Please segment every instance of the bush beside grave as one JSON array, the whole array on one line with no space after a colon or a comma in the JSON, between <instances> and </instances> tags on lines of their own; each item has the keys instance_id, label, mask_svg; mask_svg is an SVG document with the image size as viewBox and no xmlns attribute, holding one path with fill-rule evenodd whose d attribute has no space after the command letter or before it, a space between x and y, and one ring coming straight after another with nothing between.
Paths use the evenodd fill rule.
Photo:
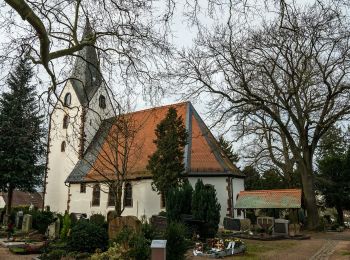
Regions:
<instances>
[{"instance_id":1,"label":"bush beside grave","mask_svg":"<svg viewBox=\"0 0 350 260\"><path fill-rule=\"evenodd\" d=\"M187 250L187 243L185 239L186 232L186 228L183 224L175 222L171 222L168 226L166 231L165 238L167 240L166 251L167 249L167 254L166 259L169 260L181 260L185 259L185 254Z\"/></svg>"},{"instance_id":2,"label":"bush beside grave","mask_svg":"<svg viewBox=\"0 0 350 260\"><path fill-rule=\"evenodd\" d=\"M192 198L192 213L195 219L200 220L205 222L201 231L201 235L205 237L214 237L217 232L220 219L220 211L221 207L217 199L216 192L214 186L208 184L204 185L202 180L198 179L197 183L196 183Z\"/></svg>"},{"instance_id":3,"label":"bush beside grave","mask_svg":"<svg viewBox=\"0 0 350 260\"><path fill-rule=\"evenodd\" d=\"M67 239L67 246L69 251L86 252L95 252L96 249L105 250L108 244L108 235L106 229L94 224L89 222L86 220L79 220L73 228L72 228L70 236Z\"/></svg>"}]
</instances>

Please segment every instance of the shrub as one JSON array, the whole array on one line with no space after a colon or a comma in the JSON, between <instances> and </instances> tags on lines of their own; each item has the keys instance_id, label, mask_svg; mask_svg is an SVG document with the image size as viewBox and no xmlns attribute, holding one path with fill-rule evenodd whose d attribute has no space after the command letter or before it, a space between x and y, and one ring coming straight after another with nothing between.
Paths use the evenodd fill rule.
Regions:
<instances>
[{"instance_id":1,"label":"shrub","mask_svg":"<svg viewBox=\"0 0 350 260\"><path fill-rule=\"evenodd\" d=\"M43 260L60 260L62 257L66 255L66 251L62 249L55 249L47 253L45 253L41 255L40 254L40 259Z\"/></svg>"},{"instance_id":2,"label":"shrub","mask_svg":"<svg viewBox=\"0 0 350 260\"><path fill-rule=\"evenodd\" d=\"M150 255L150 248L151 240L146 238L143 232L139 233L134 232L134 231L127 227L124 227L114 240L114 243L120 246L122 248L118 252L122 254L121 259L126 259L145 260L149 259Z\"/></svg>"},{"instance_id":3,"label":"shrub","mask_svg":"<svg viewBox=\"0 0 350 260\"><path fill-rule=\"evenodd\" d=\"M187 250L187 244L185 238L186 231L186 227L183 224L175 222L173 222L168 225L166 232L167 246L167 254L166 259L169 260L180 260L185 259L185 254Z\"/></svg>"},{"instance_id":4,"label":"shrub","mask_svg":"<svg viewBox=\"0 0 350 260\"><path fill-rule=\"evenodd\" d=\"M60 235L60 238L64 240L65 239L67 238L68 233L71 228L71 219L68 213L66 212L63 217L63 222Z\"/></svg>"},{"instance_id":5,"label":"shrub","mask_svg":"<svg viewBox=\"0 0 350 260\"><path fill-rule=\"evenodd\" d=\"M179 221L181 218L181 214L191 214L191 206L193 189L188 180L186 180L181 187L178 187L170 189L167 193L166 202L166 206L167 218L168 222Z\"/></svg>"},{"instance_id":6,"label":"shrub","mask_svg":"<svg viewBox=\"0 0 350 260\"><path fill-rule=\"evenodd\" d=\"M90 222L96 225L103 227L105 227L106 223L105 218L105 216L101 214L92 214L90 218Z\"/></svg>"},{"instance_id":7,"label":"shrub","mask_svg":"<svg viewBox=\"0 0 350 260\"><path fill-rule=\"evenodd\" d=\"M41 211L35 210L29 213L32 215L32 227L40 232L38 233L45 234L48 227L54 220L54 217L52 212L48 211Z\"/></svg>"},{"instance_id":8,"label":"shrub","mask_svg":"<svg viewBox=\"0 0 350 260\"><path fill-rule=\"evenodd\" d=\"M217 199L216 195L216 191L214 186L208 184L204 185L202 181L199 178L195 186L195 190L192 197L192 214L196 219L204 221L206 223L203 225L204 229L201 233L206 237L212 237L216 234L218 229L218 225L220 221L220 211L221 207Z\"/></svg>"},{"instance_id":9,"label":"shrub","mask_svg":"<svg viewBox=\"0 0 350 260\"><path fill-rule=\"evenodd\" d=\"M71 234L68 238L67 242L67 246L69 251L87 252L94 252L97 248L102 250L106 249L108 242L108 236L107 231L103 228L99 226L89 222L85 220L81 220L71 229Z\"/></svg>"}]
</instances>

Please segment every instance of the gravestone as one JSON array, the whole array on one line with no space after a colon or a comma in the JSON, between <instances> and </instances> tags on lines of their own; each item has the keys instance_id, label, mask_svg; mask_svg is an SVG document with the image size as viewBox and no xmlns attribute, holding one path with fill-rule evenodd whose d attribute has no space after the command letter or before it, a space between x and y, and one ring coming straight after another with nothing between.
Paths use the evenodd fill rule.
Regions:
<instances>
[{"instance_id":1,"label":"gravestone","mask_svg":"<svg viewBox=\"0 0 350 260\"><path fill-rule=\"evenodd\" d=\"M158 231L165 231L167 227L167 218L163 216L153 215L150 220L150 222L154 228Z\"/></svg>"},{"instance_id":2,"label":"gravestone","mask_svg":"<svg viewBox=\"0 0 350 260\"><path fill-rule=\"evenodd\" d=\"M242 228L239 228L243 231L246 231L251 229L251 220L249 219L240 219L240 227Z\"/></svg>"},{"instance_id":3,"label":"gravestone","mask_svg":"<svg viewBox=\"0 0 350 260\"><path fill-rule=\"evenodd\" d=\"M288 235L289 232L288 229L289 220L283 219L275 219L274 230L274 234L277 235Z\"/></svg>"},{"instance_id":4,"label":"gravestone","mask_svg":"<svg viewBox=\"0 0 350 260\"><path fill-rule=\"evenodd\" d=\"M112 239L116 237L118 233L120 233L121 230L126 227L136 232L140 232L141 228L141 222L137 217L133 216L125 216L121 217L117 217L109 221L108 226L108 234L110 239Z\"/></svg>"},{"instance_id":5,"label":"gravestone","mask_svg":"<svg viewBox=\"0 0 350 260\"><path fill-rule=\"evenodd\" d=\"M23 218L22 229L23 232L27 233L31 230L32 226L32 215L28 214L25 214Z\"/></svg>"},{"instance_id":6,"label":"gravestone","mask_svg":"<svg viewBox=\"0 0 350 260\"><path fill-rule=\"evenodd\" d=\"M241 229L241 223L240 219L236 219L228 217L225 217L223 223L225 229L230 230L240 231Z\"/></svg>"},{"instance_id":7,"label":"gravestone","mask_svg":"<svg viewBox=\"0 0 350 260\"><path fill-rule=\"evenodd\" d=\"M16 215L15 222L15 226L17 229L21 229L22 228L23 218L23 211L18 211Z\"/></svg>"},{"instance_id":8,"label":"gravestone","mask_svg":"<svg viewBox=\"0 0 350 260\"><path fill-rule=\"evenodd\" d=\"M49 239L53 239L53 240L58 238L60 234L59 235L60 227L60 219L58 218L57 217L56 221L55 221L49 225L47 231L47 237L48 235Z\"/></svg>"}]
</instances>

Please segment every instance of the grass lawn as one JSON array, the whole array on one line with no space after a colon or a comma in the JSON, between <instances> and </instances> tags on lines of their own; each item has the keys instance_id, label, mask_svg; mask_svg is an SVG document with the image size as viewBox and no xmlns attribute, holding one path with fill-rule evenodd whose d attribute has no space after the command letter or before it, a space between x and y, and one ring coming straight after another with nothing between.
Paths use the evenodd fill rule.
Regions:
<instances>
[{"instance_id":1,"label":"grass lawn","mask_svg":"<svg viewBox=\"0 0 350 260\"><path fill-rule=\"evenodd\" d=\"M294 241L287 240L273 241L266 241L248 240L244 240L247 246L247 250L245 254L241 256L235 256L234 259L253 259L251 260L257 259L261 259L264 253L269 252L269 253L282 251L294 246L298 242Z\"/></svg>"}]
</instances>

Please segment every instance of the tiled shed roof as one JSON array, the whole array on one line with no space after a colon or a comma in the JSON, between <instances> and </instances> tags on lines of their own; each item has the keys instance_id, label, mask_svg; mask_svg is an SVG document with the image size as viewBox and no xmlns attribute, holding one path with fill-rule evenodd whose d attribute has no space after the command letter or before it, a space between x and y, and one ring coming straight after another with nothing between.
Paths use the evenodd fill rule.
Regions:
<instances>
[{"instance_id":1,"label":"tiled shed roof","mask_svg":"<svg viewBox=\"0 0 350 260\"><path fill-rule=\"evenodd\" d=\"M43 199L41 194L38 192L34 192L32 193L28 192L24 192L16 190L14 190L12 200L12 205L13 207L20 206L28 206L32 205L37 208L42 208L43 203ZM8 199L7 193L2 193L4 194L1 194L6 204Z\"/></svg>"},{"instance_id":2,"label":"tiled shed roof","mask_svg":"<svg viewBox=\"0 0 350 260\"><path fill-rule=\"evenodd\" d=\"M187 174L202 175L230 175L240 177L244 177L237 167L231 163L227 157L223 152L212 134L189 101L182 103L148 109L132 113L125 115L132 124L134 129L136 129L133 143L131 147L128 165L129 179L138 178L151 177L151 175L146 169L149 158L154 152L157 146L152 142L156 139L155 132L155 128L165 117L170 106L176 108L178 116L182 118L189 134L189 142L185 149L185 165ZM111 165L111 158L113 158L113 149L108 140L119 128L113 122L114 117L108 120L110 126L106 128L106 122L102 124L99 131L87 149L83 159L78 163L66 181L67 182L73 182L101 180L108 178L113 178L113 165ZM105 135L108 128L109 134ZM102 171L104 176L100 175Z\"/></svg>"},{"instance_id":3,"label":"tiled shed roof","mask_svg":"<svg viewBox=\"0 0 350 260\"><path fill-rule=\"evenodd\" d=\"M262 190L242 191L239 193L236 204L234 208L239 209L252 209L273 208L285 208L283 209L292 208L301 208L301 189L280 189L278 190Z\"/></svg>"}]
</instances>

